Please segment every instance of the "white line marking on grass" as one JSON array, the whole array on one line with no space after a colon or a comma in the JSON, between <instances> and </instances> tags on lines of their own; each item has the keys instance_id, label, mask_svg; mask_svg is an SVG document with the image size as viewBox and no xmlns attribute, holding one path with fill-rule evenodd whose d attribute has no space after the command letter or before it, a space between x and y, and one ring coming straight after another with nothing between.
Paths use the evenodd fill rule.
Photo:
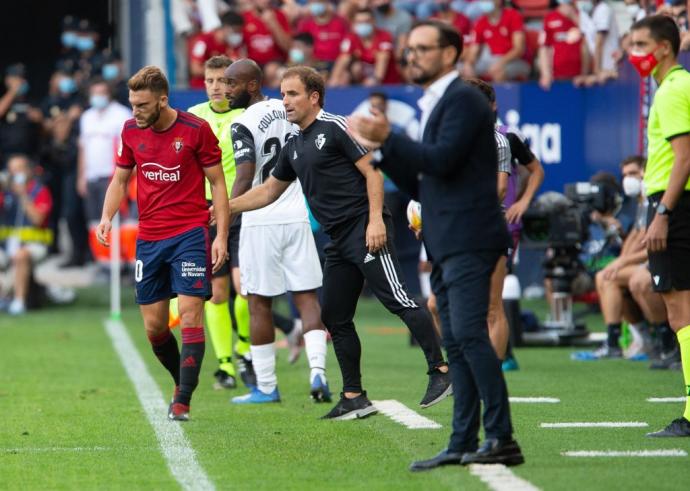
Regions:
<instances>
[{"instance_id":1,"label":"white line marking on grass","mask_svg":"<svg viewBox=\"0 0 690 491\"><path fill-rule=\"evenodd\" d=\"M484 465L486 464L471 464L468 469L472 475L479 477L481 481L488 485L491 490L498 491L539 491L539 489L527 481L517 476L504 465L500 464Z\"/></svg>"},{"instance_id":2,"label":"white line marking on grass","mask_svg":"<svg viewBox=\"0 0 690 491\"><path fill-rule=\"evenodd\" d=\"M654 450L632 451L569 451L560 453L562 456L571 457L684 457L688 456L686 451L679 449L668 449L666 450Z\"/></svg>"},{"instance_id":3,"label":"white line marking on grass","mask_svg":"<svg viewBox=\"0 0 690 491\"><path fill-rule=\"evenodd\" d=\"M665 403L682 402L686 402L687 398L688 397L651 397L646 399L648 401L646 402L657 403Z\"/></svg>"},{"instance_id":4,"label":"white line marking on grass","mask_svg":"<svg viewBox=\"0 0 690 491\"><path fill-rule=\"evenodd\" d=\"M509 403L548 403L553 404L560 403L560 399L551 397L509 397Z\"/></svg>"},{"instance_id":5,"label":"white line marking on grass","mask_svg":"<svg viewBox=\"0 0 690 491\"><path fill-rule=\"evenodd\" d=\"M383 414L387 416L396 422L411 429L439 429L443 426L417 413L400 402L396 400L385 400L383 401L372 401L375 407Z\"/></svg>"},{"instance_id":6,"label":"white line marking on grass","mask_svg":"<svg viewBox=\"0 0 690 491\"><path fill-rule=\"evenodd\" d=\"M27 454L38 453L63 452L89 452L108 451L113 449L106 447L97 447L28 447L6 448L0 448L0 453L10 453L14 454L21 453L29 453Z\"/></svg>"},{"instance_id":7,"label":"white line marking on grass","mask_svg":"<svg viewBox=\"0 0 690 491\"><path fill-rule=\"evenodd\" d=\"M138 398L155 433L164 457L173 476L185 490L213 490L215 487L197 461L196 456L179 423L167 420L167 414L168 404L164 399L160 389L150 374L143 360L133 343L122 322L109 319L106 323L106 330L127 374L134 386Z\"/></svg>"},{"instance_id":8,"label":"white line marking on grass","mask_svg":"<svg viewBox=\"0 0 690 491\"><path fill-rule=\"evenodd\" d=\"M648 427L648 423L642 422L563 422L561 423L541 423L541 428L625 428Z\"/></svg>"}]
</instances>

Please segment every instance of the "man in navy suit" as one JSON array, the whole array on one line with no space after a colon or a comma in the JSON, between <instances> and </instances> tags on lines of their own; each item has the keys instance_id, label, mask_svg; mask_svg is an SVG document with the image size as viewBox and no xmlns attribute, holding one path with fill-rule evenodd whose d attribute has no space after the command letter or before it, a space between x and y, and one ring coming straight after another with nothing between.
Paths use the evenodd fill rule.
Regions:
<instances>
[{"instance_id":1,"label":"man in navy suit","mask_svg":"<svg viewBox=\"0 0 690 491\"><path fill-rule=\"evenodd\" d=\"M487 326L490 278L498 260L511 244L496 190L497 151L494 136L494 116L485 97L476 89L460 80L454 67L462 51L462 37L451 27L435 21L425 21L416 25L410 33L406 55L413 81L426 90L418 103L422 110L420 143L392 132L384 116L374 111L372 117L360 116L350 118L350 132L365 146L378 149L375 154L378 165L400 188L422 203L422 219L425 245L433 261L432 286L436 295L454 390L453 429L448 447L432 459L414 462L410 469L414 471L428 470L444 465L482 463L521 464L525 460L513 436L507 390L500 363L490 343ZM486 439L479 447L480 401L484 405L483 418Z\"/></svg>"}]
</instances>

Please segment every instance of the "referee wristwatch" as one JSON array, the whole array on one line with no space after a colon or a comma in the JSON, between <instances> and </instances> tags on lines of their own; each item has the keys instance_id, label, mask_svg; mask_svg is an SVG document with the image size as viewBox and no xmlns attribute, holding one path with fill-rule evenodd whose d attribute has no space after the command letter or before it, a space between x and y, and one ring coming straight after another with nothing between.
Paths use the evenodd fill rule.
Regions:
<instances>
[{"instance_id":1,"label":"referee wristwatch","mask_svg":"<svg viewBox=\"0 0 690 491\"><path fill-rule=\"evenodd\" d=\"M670 217L672 213L672 210L662 203L659 203L656 210L656 214L665 216Z\"/></svg>"}]
</instances>

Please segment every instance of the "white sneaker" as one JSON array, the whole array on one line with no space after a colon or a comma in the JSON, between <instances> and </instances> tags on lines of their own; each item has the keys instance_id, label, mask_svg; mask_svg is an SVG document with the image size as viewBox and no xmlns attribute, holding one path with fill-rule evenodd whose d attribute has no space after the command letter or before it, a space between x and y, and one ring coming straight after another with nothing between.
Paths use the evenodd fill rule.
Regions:
<instances>
[{"instance_id":1,"label":"white sneaker","mask_svg":"<svg viewBox=\"0 0 690 491\"><path fill-rule=\"evenodd\" d=\"M13 299L8 308L8 314L16 316L17 315L21 315L25 313L26 309L25 305L23 301L19 299Z\"/></svg>"}]
</instances>

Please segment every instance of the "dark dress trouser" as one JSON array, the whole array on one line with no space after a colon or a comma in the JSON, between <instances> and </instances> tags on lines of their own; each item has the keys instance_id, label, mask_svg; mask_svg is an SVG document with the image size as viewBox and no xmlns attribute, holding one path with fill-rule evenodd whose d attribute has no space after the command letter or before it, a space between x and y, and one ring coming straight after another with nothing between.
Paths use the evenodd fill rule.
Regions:
<instances>
[{"instance_id":1,"label":"dark dress trouser","mask_svg":"<svg viewBox=\"0 0 690 491\"><path fill-rule=\"evenodd\" d=\"M477 447L480 422L480 400L484 405L483 419L486 438L511 439L512 427L506 386L499 360L491 344L488 332L487 319L491 276L502 250L468 252L454 255L444 260L440 265L434 264L432 275L432 287L437 299L437 306L442 324L443 342L447 352L454 392L453 428L448 449L455 452L475 451Z\"/></svg>"}]
</instances>

